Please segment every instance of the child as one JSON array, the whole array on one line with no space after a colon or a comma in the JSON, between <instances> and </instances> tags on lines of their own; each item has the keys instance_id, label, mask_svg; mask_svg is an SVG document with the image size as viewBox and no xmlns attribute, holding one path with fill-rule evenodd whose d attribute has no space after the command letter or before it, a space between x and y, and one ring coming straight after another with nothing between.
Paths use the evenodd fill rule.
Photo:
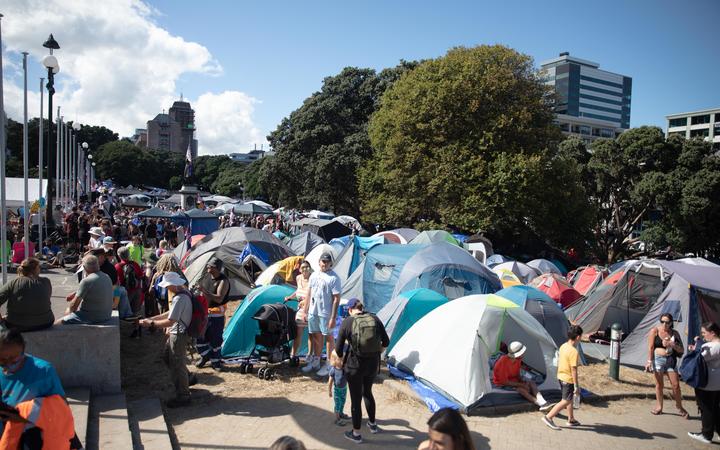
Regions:
<instances>
[{"instance_id":1,"label":"child","mask_svg":"<svg viewBox=\"0 0 720 450\"><path fill-rule=\"evenodd\" d=\"M561 430L553 421L553 417L567 407L567 427L574 427L581 425L574 417L573 404L573 399L575 395L580 395L580 389L577 369L579 357L579 353L576 347L580 339L583 332L582 328L576 325L572 325L569 329L567 334L568 338L567 342L561 345L558 355L558 367L557 374L562 393L562 400L554 406L548 414L542 417L542 421L550 428L554 430Z\"/></svg>"},{"instance_id":2,"label":"child","mask_svg":"<svg viewBox=\"0 0 720 450\"><path fill-rule=\"evenodd\" d=\"M349 418L347 415L343 414L343 410L346 399L347 391L347 381L342 366L343 366L342 361L334 351L332 351L330 360L331 362L331 366L328 373L329 377L328 386L329 392L329 396L334 398L334 408L336 419L335 424L339 426L345 426L346 424L345 419Z\"/></svg>"}]
</instances>

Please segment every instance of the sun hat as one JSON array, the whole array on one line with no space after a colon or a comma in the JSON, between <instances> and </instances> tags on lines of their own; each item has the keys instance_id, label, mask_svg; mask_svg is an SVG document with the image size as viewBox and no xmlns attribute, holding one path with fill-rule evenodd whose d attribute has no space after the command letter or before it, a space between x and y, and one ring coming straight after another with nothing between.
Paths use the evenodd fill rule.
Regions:
<instances>
[{"instance_id":1,"label":"sun hat","mask_svg":"<svg viewBox=\"0 0 720 450\"><path fill-rule=\"evenodd\" d=\"M157 285L164 288L170 286L181 286L185 284L185 280L176 272L167 272L163 274L163 280Z\"/></svg>"},{"instance_id":2,"label":"sun hat","mask_svg":"<svg viewBox=\"0 0 720 450\"><path fill-rule=\"evenodd\" d=\"M326 252L322 254L319 259L320 261L331 262L332 260L332 256L330 253Z\"/></svg>"},{"instance_id":3,"label":"sun hat","mask_svg":"<svg viewBox=\"0 0 720 450\"><path fill-rule=\"evenodd\" d=\"M509 356L513 358L518 358L522 356L526 351L526 346L522 344L523 343L516 341L514 341L510 343L508 350L508 356Z\"/></svg>"},{"instance_id":4,"label":"sun hat","mask_svg":"<svg viewBox=\"0 0 720 450\"><path fill-rule=\"evenodd\" d=\"M89 234L99 236L104 236L104 234L101 228L99 227L93 227L89 229Z\"/></svg>"},{"instance_id":5,"label":"sun hat","mask_svg":"<svg viewBox=\"0 0 720 450\"><path fill-rule=\"evenodd\" d=\"M117 243L112 236L107 236L103 238L103 244L115 244Z\"/></svg>"}]
</instances>

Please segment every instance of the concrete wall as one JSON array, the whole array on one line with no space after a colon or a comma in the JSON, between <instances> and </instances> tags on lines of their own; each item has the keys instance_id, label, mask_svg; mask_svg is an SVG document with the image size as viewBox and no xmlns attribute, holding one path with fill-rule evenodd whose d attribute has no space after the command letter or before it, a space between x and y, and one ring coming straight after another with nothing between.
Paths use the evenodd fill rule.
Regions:
<instances>
[{"instance_id":1,"label":"concrete wall","mask_svg":"<svg viewBox=\"0 0 720 450\"><path fill-rule=\"evenodd\" d=\"M90 388L93 394L117 393L121 392L120 355L120 337L117 311L113 311L113 316L107 324L99 325L58 325L46 330L24 333L23 336L26 342L26 352L51 362L57 371L64 388L85 386Z\"/></svg>"}]
</instances>

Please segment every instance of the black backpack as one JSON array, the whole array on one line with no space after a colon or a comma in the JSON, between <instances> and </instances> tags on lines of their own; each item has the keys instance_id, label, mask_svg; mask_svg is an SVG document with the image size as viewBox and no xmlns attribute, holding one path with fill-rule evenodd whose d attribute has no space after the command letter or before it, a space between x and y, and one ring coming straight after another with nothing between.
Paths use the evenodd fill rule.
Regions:
<instances>
[{"instance_id":1,"label":"black backpack","mask_svg":"<svg viewBox=\"0 0 720 450\"><path fill-rule=\"evenodd\" d=\"M382 350L381 337L376 318L372 315L368 313L364 313L353 317L352 328L350 340L351 347L354 354L359 357L370 357L379 354Z\"/></svg>"},{"instance_id":2,"label":"black backpack","mask_svg":"<svg viewBox=\"0 0 720 450\"><path fill-rule=\"evenodd\" d=\"M134 268L131 262L126 262L123 267L124 285L127 290L134 290L140 287L140 281L135 273Z\"/></svg>"}]
</instances>

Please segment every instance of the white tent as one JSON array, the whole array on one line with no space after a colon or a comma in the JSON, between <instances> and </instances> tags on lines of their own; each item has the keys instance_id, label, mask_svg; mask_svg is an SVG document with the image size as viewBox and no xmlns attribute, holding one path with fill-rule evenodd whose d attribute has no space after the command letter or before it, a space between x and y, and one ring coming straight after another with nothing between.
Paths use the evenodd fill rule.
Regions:
<instances>
[{"instance_id":1,"label":"white tent","mask_svg":"<svg viewBox=\"0 0 720 450\"><path fill-rule=\"evenodd\" d=\"M533 279L542 274L540 271L528 265L518 261L508 261L493 266L493 270L497 273L501 270L507 270L513 273L523 284L527 284Z\"/></svg>"},{"instance_id":2,"label":"white tent","mask_svg":"<svg viewBox=\"0 0 720 450\"><path fill-rule=\"evenodd\" d=\"M6 186L6 204L7 208L19 208L23 206L24 196L24 179L7 177L6 179L5 187L0 186L0 193ZM28 178L28 202L31 206L38 198L38 179L34 178ZM47 179L43 179L42 191L46 197L47 187Z\"/></svg>"},{"instance_id":3,"label":"white tent","mask_svg":"<svg viewBox=\"0 0 720 450\"><path fill-rule=\"evenodd\" d=\"M538 385L541 392L557 391L557 348L551 336L529 313L512 302L493 294L467 296L442 304L423 317L404 334L388 354L388 361L399 369L413 375L422 382L459 404L465 413L472 414L475 409L480 407L524 401L516 392L493 388L491 384L490 358L499 351L502 343L508 345L513 341L519 341L528 346L523 361L534 370L543 375L545 381Z\"/></svg>"}]
</instances>

